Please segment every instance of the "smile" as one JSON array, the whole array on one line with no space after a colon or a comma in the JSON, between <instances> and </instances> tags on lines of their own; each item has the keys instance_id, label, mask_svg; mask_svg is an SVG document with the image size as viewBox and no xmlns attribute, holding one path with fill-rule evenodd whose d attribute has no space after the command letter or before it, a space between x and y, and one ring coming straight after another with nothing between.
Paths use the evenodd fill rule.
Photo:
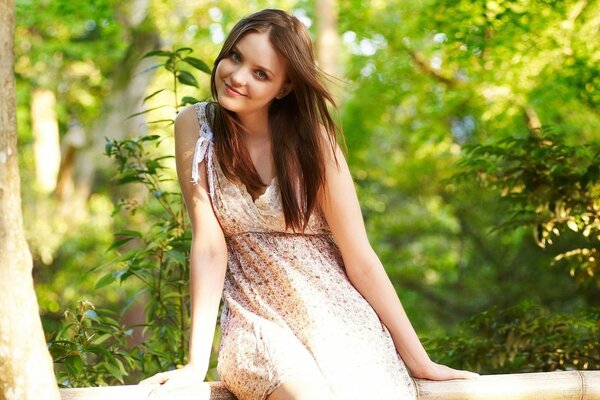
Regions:
<instances>
[{"instance_id":1,"label":"smile","mask_svg":"<svg viewBox=\"0 0 600 400\"><path fill-rule=\"evenodd\" d=\"M247 96L235 89L231 86L226 83L223 84L225 85L227 94L231 96Z\"/></svg>"}]
</instances>

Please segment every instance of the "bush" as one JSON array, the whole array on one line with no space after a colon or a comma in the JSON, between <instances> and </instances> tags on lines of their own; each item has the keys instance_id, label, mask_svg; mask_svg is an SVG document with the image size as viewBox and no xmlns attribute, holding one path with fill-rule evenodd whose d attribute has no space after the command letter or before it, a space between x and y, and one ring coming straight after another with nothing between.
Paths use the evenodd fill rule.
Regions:
<instances>
[{"instance_id":1,"label":"bush","mask_svg":"<svg viewBox=\"0 0 600 400\"><path fill-rule=\"evenodd\" d=\"M116 203L114 214L123 213L130 216L127 228L116 233L110 249L118 255L112 261L98 268L105 273L96 284L96 289L115 283L135 281L135 287L142 287L131 296L124 309L136 301L144 301L146 306L143 342L136 347L129 347L125 336L131 335L131 328L125 328L118 322L117 313L106 310L97 313L89 302L81 302L76 313L66 312L62 329L51 337L49 345L55 361L57 373L63 386L90 386L123 383L124 378L132 374L146 376L183 365L187 362L189 335L189 304L188 263L191 235L187 226L186 210L179 190L168 190L177 186L165 163L174 156L160 154L159 146L168 133L160 129L161 134L146 135L118 141L107 139L105 147L106 155L116 160L118 172L113 180L119 185L135 185L135 190ZM210 69L200 60L189 56L190 47L170 51L157 50L147 53L144 57L158 57L164 61L149 70L163 68L173 77L173 89L159 90L146 97L145 102L164 90L173 92L175 114L183 105L196 103L197 99L187 96L180 100L177 94L178 84L197 87L197 81L191 73L182 68L186 66L210 74ZM150 124L162 124L169 127L175 122L172 118L147 122ZM135 115L146 114L164 106L150 108Z\"/></svg>"},{"instance_id":2,"label":"bush","mask_svg":"<svg viewBox=\"0 0 600 400\"><path fill-rule=\"evenodd\" d=\"M62 387L98 386L112 384L118 382L123 383L125 378L136 363L133 353L126 350L128 338L131 334L131 329L127 329L118 322L116 313L109 310L95 310L93 305L86 301L80 301L77 308L73 311L65 311L63 327L51 337L48 343L49 350L55 363L55 371L58 383Z\"/></svg>"},{"instance_id":3,"label":"bush","mask_svg":"<svg viewBox=\"0 0 600 400\"><path fill-rule=\"evenodd\" d=\"M587 370L600 369L600 309L592 309L573 315L553 314L542 308L530 305L524 305L501 310L491 309L465 321L455 335L426 340L425 345L433 358L440 362L458 368L488 373L508 373L565 370Z\"/></svg>"},{"instance_id":4,"label":"bush","mask_svg":"<svg viewBox=\"0 0 600 400\"><path fill-rule=\"evenodd\" d=\"M571 275L581 284L594 282L600 288L600 146L596 143L575 146L564 144L563 135L547 129L530 132L524 137L511 137L490 145L478 145L467 147L460 163L463 171L454 177L458 182L469 181L475 176L481 185L497 192L506 200L508 212L496 228L505 229L525 226L532 228L536 243L543 248L553 244L560 235L569 236L562 244L563 249L555 256L554 263L566 264Z\"/></svg>"}]
</instances>

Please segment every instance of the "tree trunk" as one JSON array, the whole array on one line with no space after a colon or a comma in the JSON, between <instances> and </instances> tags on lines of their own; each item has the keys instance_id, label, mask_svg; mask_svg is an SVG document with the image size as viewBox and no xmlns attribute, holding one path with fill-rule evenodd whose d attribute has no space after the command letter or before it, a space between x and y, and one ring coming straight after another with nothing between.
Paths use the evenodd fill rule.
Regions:
<instances>
[{"instance_id":1,"label":"tree trunk","mask_svg":"<svg viewBox=\"0 0 600 400\"><path fill-rule=\"evenodd\" d=\"M0 400L27 399L59 399L60 397L53 371L52 361L46 346L33 285L32 273L32 259L25 239L22 221L19 169L18 171L15 84L13 71L14 53L14 0L0 0L0 91L2 98L0 105L0 312Z\"/></svg>"},{"instance_id":2,"label":"tree trunk","mask_svg":"<svg viewBox=\"0 0 600 400\"><path fill-rule=\"evenodd\" d=\"M55 189L61 160L60 144L58 123L55 110L56 106L56 98L53 92L47 89L37 89L32 92L31 109L31 117L34 142L34 155L35 161L36 179L40 189L44 192L49 193Z\"/></svg>"},{"instance_id":3,"label":"tree trunk","mask_svg":"<svg viewBox=\"0 0 600 400\"><path fill-rule=\"evenodd\" d=\"M72 197L74 190L74 185L73 178L75 167L75 163L77 151L85 144L85 132L77 120L71 120L69 129L63 140L63 147L61 152L62 156L55 189L55 195L61 211L61 215L65 215L69 212L62 212L69 209L63 206L65 200Z\"/></svg>"},{"instance_id":4,"label":"tree trunk","mask_svg":"<svg viewBox=\"0 0 600 400\"><path fill-rule=\"evenodd\" d=\"M337 0L316 0L316 7L317 31L317 38L316 42L317 48L317 59L320 69L329 75L336 78L339 77L338 53L340 53L339 44L339 35L337 30L338 20ZM334 80L328 83L328 89L332 92L336 101L339 100L340 89Z\"/></svg>"}]
</instances>

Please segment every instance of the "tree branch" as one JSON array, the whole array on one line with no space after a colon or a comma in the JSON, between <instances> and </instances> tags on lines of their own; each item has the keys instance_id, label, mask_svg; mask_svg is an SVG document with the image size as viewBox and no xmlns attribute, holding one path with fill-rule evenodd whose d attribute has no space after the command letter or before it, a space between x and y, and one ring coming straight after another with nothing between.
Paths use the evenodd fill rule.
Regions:
<instances>
[{"instance_id":1,"label":"tree branch","mask_svg":"<svg viewBox=\"0 0 600 400\"><path fill-rule=\"evenodd\" d=\"M452 78L444 76L441 72L433 68L428 60L424 56L412 49L407 46L404 46L405 49L421 70L422 71L436 79L438 81L452 88L457 86L459 82L456 78Z\"/></svg>"}]
</instances>

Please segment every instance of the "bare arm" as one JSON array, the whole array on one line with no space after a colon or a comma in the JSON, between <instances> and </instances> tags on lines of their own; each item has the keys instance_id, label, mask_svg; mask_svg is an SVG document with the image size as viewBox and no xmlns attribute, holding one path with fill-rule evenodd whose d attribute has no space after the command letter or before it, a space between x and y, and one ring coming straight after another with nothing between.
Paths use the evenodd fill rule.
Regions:
<instances>
[{"instance_id":1,"label":"bare arm","mask_svg":"<svg viewBox=\"0 0 600 400\"><path fill-rule=\"evenodd\" d=\"M181 111L175 122L176 168L183 196L192 225L192 239L190 259L191 325L189 362L184 369L160 373L142 382L145 383L164 383L170 380L192 380L204 379L208 368L220 300L223 288L227 257L226 244L222 230L213 211L208 193L208 181L205 167L199 169L200 177L198 184L194 185L191 181L192 162L195 143L198 138L199 126L194 108L188 107Z\"/></svg>"},{"instance_id":2,"label":"bare arm","mask_svg":"<svg viewBox=\"0 0 600 400\"><path fill-rule=\"evenodd\" d=\"M327 149L326 186L321 199L321 205L324 215L341 252L348 276L351 282L373 308L390 332L396 348L413 377L440 380L472 377L477 375L468 372L455 370L432 362L423 347L404 310L395 290L380 261L369 243L353 181L343 154L338 147L336 150L337 166L329 146L325 146Z\"/></svg>"}]
</instances>

